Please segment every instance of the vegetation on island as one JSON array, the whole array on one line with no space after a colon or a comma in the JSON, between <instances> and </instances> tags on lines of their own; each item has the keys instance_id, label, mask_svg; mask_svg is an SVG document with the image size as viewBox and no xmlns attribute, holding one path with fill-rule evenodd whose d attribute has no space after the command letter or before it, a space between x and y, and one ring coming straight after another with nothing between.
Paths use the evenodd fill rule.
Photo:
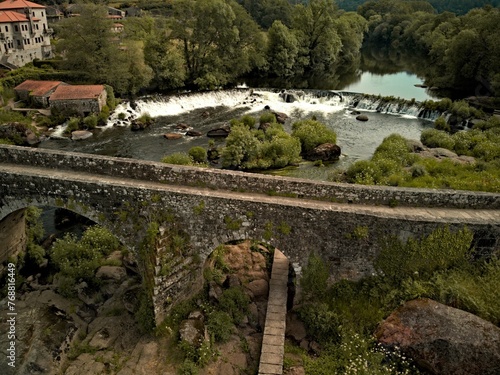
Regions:
<instances>
[{"instance_id":1,"label":"vegetation on island","mask_svg":"<svg viewBox=\"0 0 500 375\"><path fill-rule=\"evenodd\" d=\"M287 133L282 124L278 123L274 114L269 111L260 116L258 129L256 119L248 115L230 121L231 131L224 146L216 152L220 155L222 167L230 169L249 170L263 170L281 168L299 163L302 159L301 155L309 153L316 147L325 143L336 143L336 134L322 123L313 119L305 120L294 123L292 134ZM173 164L206 166L208 152L203 147L194 147L187 153L178 152L164 157L161 162Z\"/></svg>"},{"instance_id":2,"label":"vegetation on island","mask_svg":"<svg viewBox=\"0 0 500 375\"><path fill-rule=\"evenodd\" d=\"M433 148L445 148L459 155L474 157L472 161L466 162L449 158L440 159L421 156L417 153L413 153L411 144L400 135L394 134L386 138L376 150L372 158L354 163L346 172L346 178L348 182L363 184L434 188L446 188L460 190L473 190L493 192L500 192L500 151L498 147L500 140L500 121L492 116L489 120L477 123L472 130L462 131L452 134L442 130L430 129L423 131L421 135L421 140L424 145Z\"/></svg>"}]
</instances>

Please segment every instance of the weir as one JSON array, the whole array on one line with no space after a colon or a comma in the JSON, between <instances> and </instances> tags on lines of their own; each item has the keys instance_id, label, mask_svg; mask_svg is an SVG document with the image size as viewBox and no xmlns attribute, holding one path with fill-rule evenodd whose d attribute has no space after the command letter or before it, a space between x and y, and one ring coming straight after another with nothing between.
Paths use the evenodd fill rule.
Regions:
<instances>
[{"instance_id":1,"label":"weir","mask_svg":"<svg viewBox=\"0 0 500 375\"><path fill-rule=\"evenodd\" d=\"M218 245L237 240L250 239L266 242L282 251L296 270L306 265L310 254L315 253L325 261L333 281L343 279L356 280L374 273L373 262L379 252L382 240L388 236L403 238L426 236L439 226L447 225L453 232L466 226L474 232L479 255L489 256L500 253L500 194L358 186L180 166L111 157L35 149L2 145L0 149L0 221L17 211L32 205L61 207L89 218L110 230L141 262L141 273L154 304L157 322L170 311L173 302L195 293L203 277L202 266L207 258ZM183 254L170 254L161 248L161 231L154 233L155 243L145 241L147 233L155 224L164 231L178 230L189 239L190 249ZM161 262L166 259L181 266L182 272L159 273Z\"/></svg>"}]
</instances>

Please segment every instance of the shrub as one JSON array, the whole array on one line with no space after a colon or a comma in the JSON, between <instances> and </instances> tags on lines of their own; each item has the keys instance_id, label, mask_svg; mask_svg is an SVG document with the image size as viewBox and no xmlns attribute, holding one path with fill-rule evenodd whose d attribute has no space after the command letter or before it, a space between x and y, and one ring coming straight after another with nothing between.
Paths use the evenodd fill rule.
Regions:
<instances>
[{"instance_id":1,"label":"shrub","mask_svg":"<svg viewBox=\"0 0 500 375\"><path fill-rule=\"evenodd\" d=\"M440 117L436 119L434 123L435 129L443 131L449 132L451 129L450 125L449 125L444 117Z\"/></svg>"},{"instance_id":2,"label":"shrub","mask_svg":"<svg viewBox=\"0 0 500 375\"><path fill-rule=\"evenodd\" d=\"M273 113L269 112L266 112L260 116L259 121L260 124L269 123L276 123L276 117Z\"/></svg>"},{"instance_id":3,"label":"shrub","mask_svg":"<svg viewBox=\"0 0 500 375\"><path fill-rule=\"evenodd\" d=\"M323 124L318 121L314 120L305 120L294 123L292 127L293 129L292 136L293 136L299 139L302 147L302 153L307 153L311 151L316 147L321 144L328 143L336 144L336 136L335 132L329 129Z\"/></svg>"},{"instance_id":4,"label":"shrub","mask_svg":"<svg viewBox=\"0 0 500 375\"><path fill-rule=\"evenodd\" d=\"M95 115L91 115L84 118L83 121L84 124L87 129L95 129L98 123L98 117Z\"/></svg>"},{"instance_id":5,"label":"shrub","mask_svg":"<svg viewBox=\"0 0 500 375\"><path fill-rule=\"evenodd\" d=\"M340 330L341 322L335 312L329 309L326 303L316 302L306 304L300 307L298 311L299 317L303 321L307 328L308 334L315 338L319 343L324 344L338 343L340 339Z\"/></svg>"},{"instance_id":6,"label":"shrub","mask_svg":"<svg viewBox=\"0 0 500 375\"><path fill-rule=\"evenodd\" d=\"M187 153L183 152L179 152L166 156L161 160L163 163L181 165L192 165L192 160L190 156Z\"/></svg>"},{"instance_id":7,"label":"shrub","mask_svg":"<svg viewBox=\"0 0 500 375\"><path fill-rule=\"evenodd\" d=\"M209 314L207 321L207 327L208 331L213 337L216 342L226 342L229 338L232 332L233 328L233 320L231 316L227 312L221 311L214 311Z\"/></svg>"},{"instance_id":8,"label":"shrub","mask_svg":"<svg viewBox=\"0 0 500 375\"><path fill-rule=\"evenodd\" d=\"M455 143L451 135L450 135L445 132L439 130L433 129L425 129L421 134L421 140L423 144L429 147L434 148L440 147L441 148L445 148L450 150L454 150L454 145Z\"/></svg>"},{"instance_id":9,"label":"shrub","mask_svg":"<svg viewBox=\"0 0 500 375\"><path fill-rule=\"evenodd\" d=\"M442 228L438 228L429 235L419 240L411 238L404 242L396 238L388 238L386 242L382 245L382 249L375 261L375 268L384 276L394 281L396 285L405 278L419 276L417 278L428 277L437 271L449 269L455 267L463 267L468 264L471 259L471 244L473 235L471 231L465 228L457 232L453 232L447 227Z\"/></svg>"},{"instance_id":10,"label":"shrub","mask_svg":"<svg viewBox=\"0 0 500 375\"><path fill-rule=\"evenodd\" d=\"M246 126L251 129L253 129L255 126L256 120L253 116L247 115L246 115L241 118L241 122ZM271 121L274 122L276 121Z\"/></svg>"},{"instance_id":11,"label":"shrub","mask_svg":"<svg viewBox=\"0 0 500 375\"><path fill-rule=\"evenodd\" d=\"M221 310L229 314L232 318L233 324L239 324L242 320L244 316L248 313L248 305L250 301L249 298L241 287L232 287L224 291L219 301L219 306Z\"/></svg>"},{"instance_id":12,"label":"shrub","mask_svg":"<svg viewBox=\"0 0 500 375\"><path fill-rule=\"evenodd\" d=\"M329 274L326 264L320 256L314 254L310 254L307 265L304 269L300 282L304 299L312 301L315 300L321 300L327 289L327 282Z\"/></svg>"},{"instance_id":13,"label":"shrub","mask_svg":"<svg viewBox=\"0 0 500 375\"><path fill-rule=\"evenodd\" d=\"M189 155L193 161L193 162L198 163L205 163L207 159L207 151L203 147L197 146L196 147L192 147L188 152Z\"/></svg>"},{"instance_id":14,"label":"shrub","mask_svg":"<svg viewBox=\"0 0 500 375\"><path fill-rule=\"evenodd\" d=\"M70 133L74 131L79 129L80 121L80 119L79 118L71 117L67 122L67 126L65 131L66 133Z\"/></svg>"}]
</instances>

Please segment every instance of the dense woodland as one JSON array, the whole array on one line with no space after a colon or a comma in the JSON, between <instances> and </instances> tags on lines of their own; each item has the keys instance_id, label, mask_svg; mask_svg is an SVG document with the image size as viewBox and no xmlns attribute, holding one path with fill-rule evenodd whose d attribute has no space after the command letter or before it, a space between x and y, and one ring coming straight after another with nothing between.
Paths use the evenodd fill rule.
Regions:
<instances>
[{"instance_id":1,"label":"dense woodland","mask_svg":"<svg viewBox=\"0 0 500 375\"><path fill-rule=\"evenodd\" d=\"M162 92L180 88L209 89L232 86L241 80L267 82L274 86L304 88L334 88L342 76L359 68L362 47L399 61L410 61L408 68L423 77L429 86L459 90L459 96L474 95L500 95L500 10L479 0L458 2L385 0L363 2L355 11L345 11L356 5L355 1L339 1L338 5L332 0L291 1L283 0L207 0L202 2L191 0L136 2L143 12L141 17L125 17L123 33L113 33L104 7L90 2L80 5L79 16L67 18L56 24L54 44L58 55L57 60L35 64L43 69L29 67L10 73L3 80L4 86L11 86L27 78L62 78L66 81L110 84L118 95L131 96L148 91ZM109 4L126 9L132 3L122 2ZM68 5L63 3L59 6L64 10ZM485 7L471 9L477 5Z\"/></svg>"}]
</instances>

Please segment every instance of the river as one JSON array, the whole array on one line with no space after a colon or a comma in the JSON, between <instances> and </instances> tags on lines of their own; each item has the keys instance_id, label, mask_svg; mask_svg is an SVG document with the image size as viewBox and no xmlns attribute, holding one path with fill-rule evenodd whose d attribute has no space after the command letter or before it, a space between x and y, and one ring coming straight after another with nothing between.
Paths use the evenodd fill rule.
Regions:
<instances>
[{"instance_id":1,"label":"river","mask_svg":"<svg viewBox=\"0 0 500 375\"><path fill-rule=\"evenodd\" d=\"M304 162L300 166L273 172L273 173L306 178L326 180L334 169L349 167L355 161L370 158L376 148L386 136L396 133L411 139L419 139L422 129L432 126L433 122L415 117L418 113L416 107L404 109L398 113L389 114L376 112L371 101L360 103L357 108L366 111L370 120L366 122L357 121L349 107L350 94L344 94L344 100L328 91L302 90L300 99L292 103L286 103L280 95L278 90L262 89L251 89L244 87L238 89L200 93L187 93L169 96L154 96L138 100L136 109L132 109L129 103L120 104L110 118L107 125L94 132L94 136L86 140L72 141L66 138L56 138L62 133L63 127L59 128L52 137L38 147L146 160L159 161L163 156L181 151L185 151L194 146L208 146L207 136L191 137L185 135L179 140L166 140L163 135L169 132L181 132L174 127L179 123L183 123L204 134L209 130L225 124L233 118L248 114L258 117L267 105L273 110L287 114L290 118L285 127L290 132L292 122L314 116L336 132L339 146L342 150L342 157L338 162L325 168L313 167L312 163ZM146 130L134 132L130 130L128 121L119 121L118 116L121 112L132 118L148 113L155 119L154 124ZM407 89L405 93L397 90L391 94L409 99L415 96L408 96L408 87L421 82L416 76L406 77L406 73L398 76L386 75L388 80L397 78L401 88ZM380 88L388 86L384 83L376 86ZM404 77L404 86L400 83ZM219 140L219 144L223 145L223 140ZM367 84L362 79L361 84ZM424 89L418 88L424 94Z\"/></svg>"}]
</instances>

